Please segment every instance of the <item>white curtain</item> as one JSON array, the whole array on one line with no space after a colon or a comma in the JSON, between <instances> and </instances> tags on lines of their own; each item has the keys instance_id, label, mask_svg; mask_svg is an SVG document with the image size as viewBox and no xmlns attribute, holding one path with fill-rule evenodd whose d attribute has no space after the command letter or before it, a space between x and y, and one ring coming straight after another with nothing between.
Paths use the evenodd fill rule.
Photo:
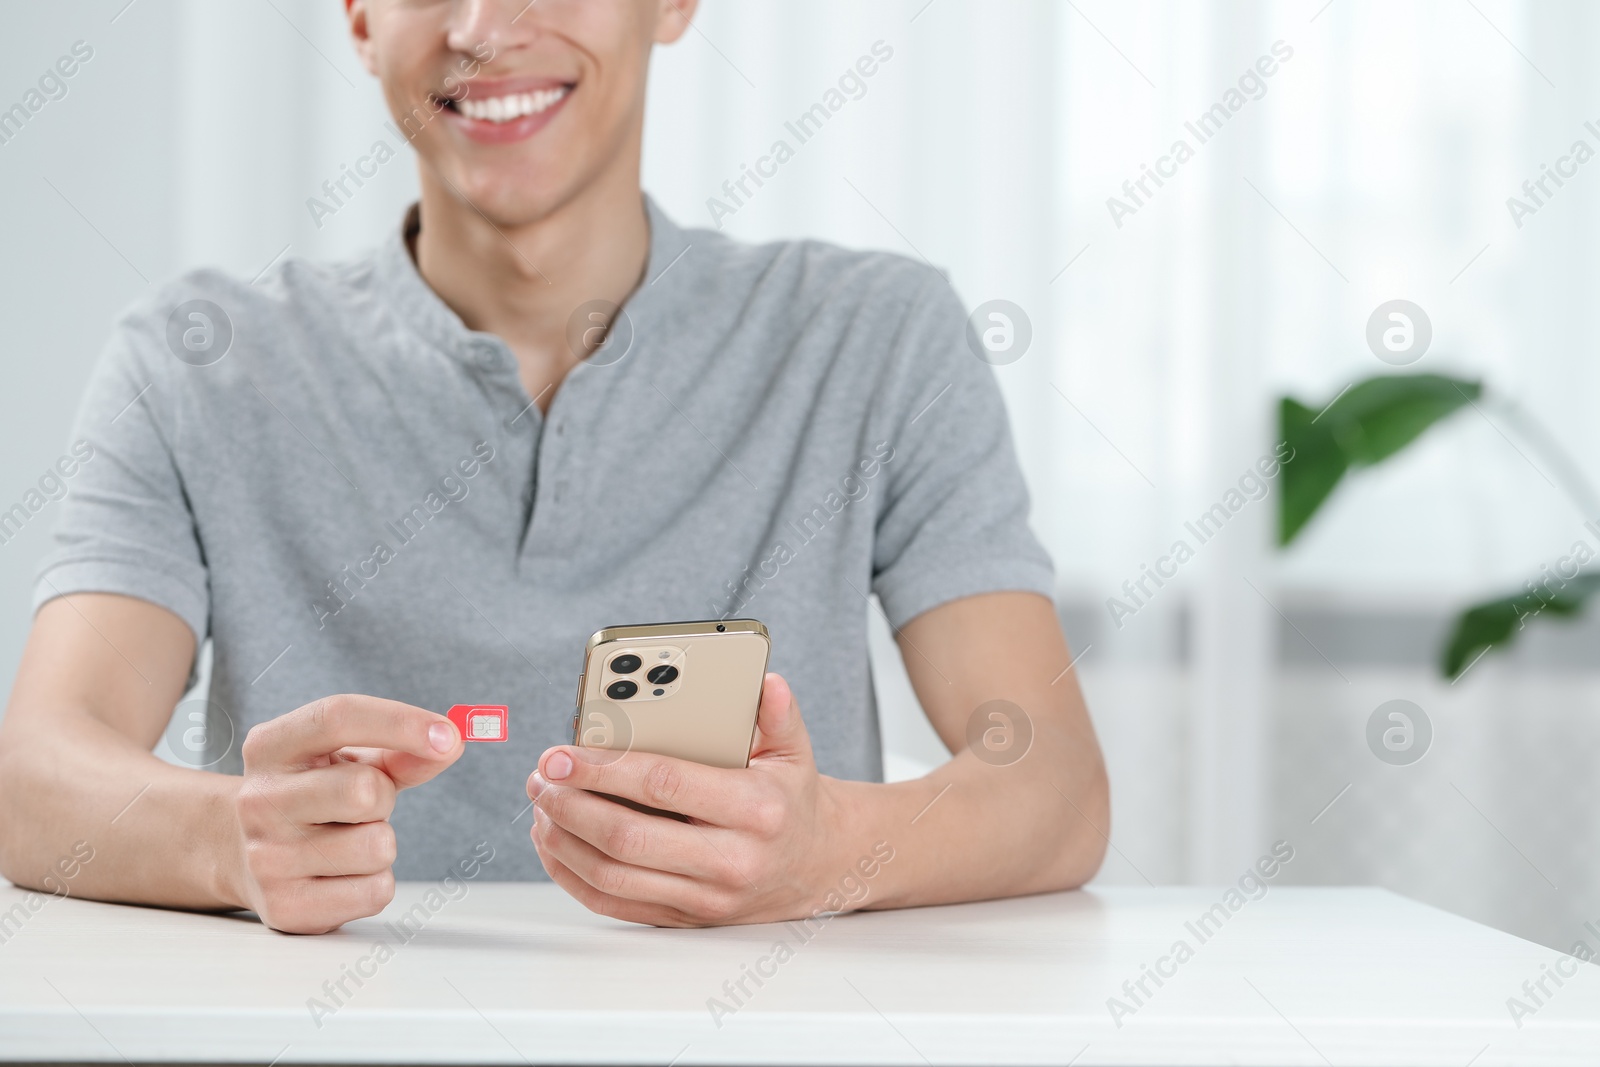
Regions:
<instances>
[{"instance_id":1,"label":"white curtain","mask_svg":"<svg viewBox=\"0 0 1600 1067\"><path fill-rule=\"evenodd\" d=\"M1035 524L1054 554L1087 692L1113 769L1115 846L1101 880L1157 883L1230 878L1279 836L1298 846L1294 881L1379 883L1566 948L1577 935L1596 882L1593 774L1571 755L1596 741L1593 633L1541 667L1488 659L1454 687L1439 681L1432 661L1440 620L1479 596L1513 590L1582 535L1581 516L1504 423L1466 411L1387 466L1352 480L1292 551L1272 548L1276 496L1249 505L1119 629L1103 603L1159 556L1275 443L1276 397L1289 392L1319 407L1355 379L1387 371L1365 344L1367 316L1387 299L1410 298L1428 311L1435 338L1417 369L1478 377L1531 410L1589 468L1600 447L1588 409L1597 393L1586 290L1594 281L1592 190L1578 180L1518 229L1504 201L1586 133L1595 14L1579 3L1173 3L914 1L902 4L709 3L689 39L658 56L647 141L646 184L678 218L710 224L708 201L879 39L895 49L868 86L722 225L750 240L806 235L922 256L944 267L969 304L1005 297L1028 311L1035 337L1025 358L998 369L1035 499ZM1409 768L1382 764L1365 745L1367 716L1394 698L1413 700L1435 723L1435 750ZM943 752L918 717L882 629L877 634L887 730L906 773ZM1125 193L1181 137L1194 151L1163 184ZM1366 647L1369 618L1411 634L1409 660ZM1242 87L1243 104L1203 141L1186 127Z\"/></svg>"}]
</instances>

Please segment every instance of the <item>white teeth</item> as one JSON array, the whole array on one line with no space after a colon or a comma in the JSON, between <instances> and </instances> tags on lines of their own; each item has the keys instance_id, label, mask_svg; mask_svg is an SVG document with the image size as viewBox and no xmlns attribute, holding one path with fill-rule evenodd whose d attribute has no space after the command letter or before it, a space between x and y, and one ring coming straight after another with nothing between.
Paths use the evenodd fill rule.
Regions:
<instances>
[{"instance_id":1,"label":"white teeth","mask_svg":"<svg viewBox=\"0 0 1600 1067\"><path fill-rule=\"evenodd\" d=\"M469 96L456 102L456 109L466 117L477 120L504 123L524 116L543 112L563 98L569 90L565 85L554 88L521 94L513 94L479 100L474 100Z\"/></svg>"}]
</instances>

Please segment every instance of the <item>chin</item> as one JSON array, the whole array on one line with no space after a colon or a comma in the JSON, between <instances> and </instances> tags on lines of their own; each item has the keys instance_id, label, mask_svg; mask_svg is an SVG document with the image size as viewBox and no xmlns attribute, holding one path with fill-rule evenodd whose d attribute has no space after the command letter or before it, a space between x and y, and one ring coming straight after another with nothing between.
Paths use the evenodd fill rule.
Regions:
<instances>
[{"instance_id":1,"label":"chin","mask_svg":"<svg viewBox=\"0 0 1600 1067\"><path fill-rule=\"evenodd\" d=\"M467 210L506 230L540 222L570 202L592 185L590 173L577 153L559 152L517 153L512 158L485 159L482 152L473 151L461 156L454 153L432 154L421 169L424 182L435 177L440 195L458 201L465 201Z\"/></svg>"},{"instance_id":2,"label":"chin","mask_svg":"<svg viewBox=\"0 0 1600 1067\"><path fill-rule=\"evenodd\" d=\"M466 201L470 208L501 229L515 228L537 222L548 216L570 197L563 188L531 176L532 167L525 169L495 167L491 173L468 166L461 166L458 171L460 177L450 179L454 188L444 191Z\"/></svg>"}]
</instances>

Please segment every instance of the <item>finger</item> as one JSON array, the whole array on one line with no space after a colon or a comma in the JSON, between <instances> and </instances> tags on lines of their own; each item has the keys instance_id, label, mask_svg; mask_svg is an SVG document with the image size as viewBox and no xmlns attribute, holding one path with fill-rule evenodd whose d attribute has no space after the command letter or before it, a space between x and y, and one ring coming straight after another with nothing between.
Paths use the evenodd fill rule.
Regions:
<instances>
[{"instance_id":1,"label":"finger","mask_svg":"<svg viewBox=\"0 0 1600 1067\"><path fill-rule=\"evenodd\" d=\"M721 905L731 909L734 903L730 895L723 896L682 875L654 870L620 862L548 819L540 817L536 822L533 832L536 842L542 849L593 888L606 896L659 906L688 914L715 913L716 906Z\"/></svg>"},{"instance_id":2,"label":"finger","mask_svg":"<svg viewBox=\"0 0 1600 1067\"><path fill-rule=\"evenodd\" d=\"M307 828L307 853L302 874L314 877L349 877L376 874L391 869L397 854L396 835L390 823L383 820L355 825L334 824Z\"/></svg>"},{"instance_id":3,"label":"finger","mask_svg":"<svg viewBox=\"0 0 1600 1067\"><path fill-rule=\"evenodd\" d=\"M282 893L266 907L260 917L270 928L287 933L315 934L329 932L350 921L378 914L393 900L395 882L391 871L360 876L309 878Z\"/></svg>"},{"instance_id":4,"label":"finger","mask_svg":"<svg viewBox=\"0 0 1600 1067\"><path fill-rule=\"evenodd\" d=\"M554 823L612 858L629 864L682 875L701 877L720 872L725 865L713 866L716 857L705 840L705 831L666 817L637 812L586 790L546 783L535 773L530 788L540 812L540 820Z\"/></svg>"},{"instance_id":5,"label":"finger","mask_svg":"<svg viewBox=\"0 0 1600 1067\"><path fill-rule=\"evenodd\" d=\"M270 836L254 836L248 843L248 860L251 871L263 882L378 873L392 866L396 853L395 833L389 823L381 821L354 825L338 824L314 825L280 824Z\"/></svg>"},{"instance_id":6,"label":"finger","mask_svg":"<svg viewBox=\"0 0 1600 1067\"><path fill-rule=\"evenodd\" d=\"M362 764L376 768L386 774L399 789L406 789L425 783L444 771L460 758L465 749L464 743L455 742L454 750L440 759L419 757L407 752L376 748L344 748L334 755L336 761ZM457 728L446 720L446 724L453 732Z\"/></svg>"},{"instance_id":7,"label":"finger","mask_svg":"<svg viewBox=\"0 0 1600 1067\"><path fill-rule=\"evenodd\" d=\"M535 839L535 845L543 865L553 881L581 904L594 913L619 920L663 927L684 927L696 925L687 918L661 906L609 896L591 886L558 859L545 850Z\"/></svg>"},{"instance_id":8,"label":"finger","mask_svg":"<svg viewBox=\"0 0 1600 1067\"><path fill-rule=\"evenodd\" d=\"M426 764L448 765L462 746L456 727L445 717L411 705L375 697L349 694L324 698L253 728L244 740L243 755L248 769L295 768L311 766L342 749L378 749L407 754ZM366 752L366 762L376 762L388 772L385 759ZM416 771L416 767L405 764L405 769Z\"/></svg>"},{"instance_id":9,"label":"finger","mask_svg":"<svg viewBox=\"0 0 1600 1067\"><path fill-rule=\"evenodd\" d=\"M620 757L614 752L574 746L549 748L541 757L537 773L547 782L619 796L654 808L674 812L715 825L732 825L731 820L749 800L753 785L742 770L714 768L689 761L635 751L624 752Z\"/></svg>"},{"instance_id":10,"label":"finger","mask_svg":"<svg viewBox=\"0 0 1600 1067\"><path fill-rule=\"evenodd\" d=\"M302 772L274 775L270 780L274 806L285 819L301 825L324 823L365 823L387 819L393 811L397 787L388 775L376 767L358 762L337 762L327 766Z\"/></svg>"},{"instance_id":11,"label":"finger","mask_svg":"<svg viewBox=\"0 0 1600 1067\"><path fill-rule=\"evenodd\" d=\"M787 762L814 765L813 753L808 733L797 703L786 680L776 673L768 673L764 679L757 721L757 732L752 741L751 762Z\"/></svg>"}]
</instances>

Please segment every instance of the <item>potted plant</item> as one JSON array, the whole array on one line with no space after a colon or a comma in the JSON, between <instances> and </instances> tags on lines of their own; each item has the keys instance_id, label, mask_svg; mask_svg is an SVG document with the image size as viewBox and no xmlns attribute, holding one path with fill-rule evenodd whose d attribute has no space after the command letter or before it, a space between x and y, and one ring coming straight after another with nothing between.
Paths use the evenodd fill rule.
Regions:
<instances>
[{"instance_id":1,"label":"potted plant","mask_svg":"<svg viewBox=\"0 0 1600 1067\"><path fill-rule=\"evenodd\" d=\"M1565 492L1588 519L1586 526L1595 536L1595 547L1581 541L1518 591L1472 605L1456 618L1438 660L1442 675L1453 681L1491 650L1507 648L1531 621L1542 618L1573 619L1600 588L1600 569L1587 568L1600 542L1600 498L1576 465L1543 428L1508 398L1492 394L1481 382L1428 373L1374 376L1353 384L1321 408L1312 408L1287 395L1280 400L1280 437L1293 451L1293 461L1284 464L1279 502L1278 544L1285 548L1301 534L1347 474L1378 464L1400 452L1436 424L1465 409L1492 406L1550 470L1545 476Z\"/></svg>"}]
</instances>

